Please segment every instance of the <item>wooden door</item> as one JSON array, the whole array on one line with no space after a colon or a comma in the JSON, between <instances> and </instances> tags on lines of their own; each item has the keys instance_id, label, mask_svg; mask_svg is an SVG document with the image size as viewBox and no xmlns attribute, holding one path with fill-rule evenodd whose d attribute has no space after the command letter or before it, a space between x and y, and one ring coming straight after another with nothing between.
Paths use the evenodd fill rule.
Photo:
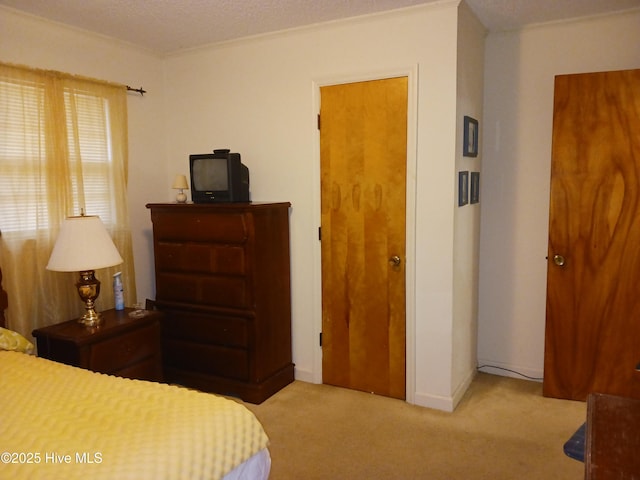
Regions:
<instances>
[{"instance_id":1,"label":"wooden door","mask_svg":"<svg viewBox=\"0 0 640 480\"><path fill-rule=\"evenodd\" d=\"M558 76L555 87L548 259L547 308L543 392L548 396L584 401L589 393L596 392L640 397L640 374L634 370L640 359L640 70Z\"/></svg>"},{"instance_id":2,"label":"wooden door","mask_svg":"<svg viewBox=\"0 0 640 480\"><path fill-rule=\"evenodd\" d=\"M323 335L323 379L324 383L405 399L405 240L406 166L408 78L389 79L331 86L321 88L320 148L321 152L321 212Z\"/></svg>"}]
</instances>

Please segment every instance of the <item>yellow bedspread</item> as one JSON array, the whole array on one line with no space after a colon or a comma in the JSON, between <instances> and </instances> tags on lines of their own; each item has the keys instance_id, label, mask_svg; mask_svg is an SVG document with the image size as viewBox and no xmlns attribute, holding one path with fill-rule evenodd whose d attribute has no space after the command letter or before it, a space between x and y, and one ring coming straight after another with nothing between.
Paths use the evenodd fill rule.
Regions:
<instances>
[{"instance_id":1,"label":"yellow bedspread","mask_svg":"<svg viewBox=\"0 0 640 480\"><path fill-rule=\"evenodd\" d=\"M173 386L120 378L95 373L17 352L0 351L0 479L7 479L184 479L218 479L267 445L267 437L254 415L242 405L229 399Z\"/></svg>"}]
</instances>

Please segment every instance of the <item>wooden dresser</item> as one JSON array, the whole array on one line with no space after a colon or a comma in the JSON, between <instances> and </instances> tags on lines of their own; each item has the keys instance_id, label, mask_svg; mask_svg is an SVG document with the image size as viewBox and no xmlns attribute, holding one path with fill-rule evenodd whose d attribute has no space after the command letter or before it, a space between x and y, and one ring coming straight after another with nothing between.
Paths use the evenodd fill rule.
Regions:
<instances>
[{"instance_id":1,"label":"wooden dresser","mask_svg":"<svg viewBox=\"0 0 640 480\"><path fill-rule=\"evenodd\" d=\"M226 203L222 204L148 204L152 219L156 280L156 307L165 314L163 322L163 360L166 380L201 390L236 396L251 403L260 403L294 380L294 367L292 363L289 232L289 203Z\"/></svg>"}]
</instances>

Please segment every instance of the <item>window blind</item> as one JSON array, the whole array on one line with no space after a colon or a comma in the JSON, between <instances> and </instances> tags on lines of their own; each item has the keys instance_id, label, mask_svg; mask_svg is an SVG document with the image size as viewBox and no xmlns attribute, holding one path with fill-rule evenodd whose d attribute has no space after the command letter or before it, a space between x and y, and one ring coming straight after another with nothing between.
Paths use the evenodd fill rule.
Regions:
<instances>
[{"instance_id":1,"label":"window blind","mask_svg":"<svg viewBox=\"0 0 640 480\"><path fill-rule=\"evenodd\" d=\"M2 108L0 118L0 230L7 232L28 232L49 227L49 216L47 200L47 190L62 187L47 181L46 168L59 168L51 163L53 154L48 147L46 137L45 89L42 83L1 80L0 85L0 104ZM114 190L111 172L111 138L108 100L96 95L64 88L64 109L55 121L65 123L67 135L68 178L72 204L70 214L79 214L81 210L90 215L98 215L106 226L115 223L113 202ZM21 206L20 211L13 206L17 203Z\"/></svg>"}]
</instances>

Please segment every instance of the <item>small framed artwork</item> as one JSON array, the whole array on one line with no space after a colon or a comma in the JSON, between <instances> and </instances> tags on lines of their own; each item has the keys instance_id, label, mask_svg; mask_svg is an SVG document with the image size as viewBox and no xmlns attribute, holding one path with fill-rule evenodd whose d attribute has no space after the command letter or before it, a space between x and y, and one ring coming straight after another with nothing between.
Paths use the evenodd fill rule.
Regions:
<instances>
[{"instance_id":1,"label":"small framed artwork","mask_svg":"<svg viewBox=\"0 0 640 480\"><path fill-rule=\"evenodd\" d=\"M480 172L471 172L470 181L470 203L475 204L479 203L479 190Z\"/></svg>"},{"instance_id":2,"label":"small framed artwork","mask_svg":"<svg viewBox=\"0 0 640 480\"><path fill-rule=\"evenodd\" d=\"M470 157L477 157L478 153L478 138L479 130L478 121L468 116L464 116L464 137L463 156Z\"/></svg>"},{"instance_id":3,"label":"small framed artwork","mask_svg":"<svg viewBox=\"0 0 640 480\"><path fill-rule=\"evenodd\" d=\"M458 181L458 207L468 204L469 196L469 192L468 188L469 184L469 171L460 171Z\"/></svg>"}]
</instances>

